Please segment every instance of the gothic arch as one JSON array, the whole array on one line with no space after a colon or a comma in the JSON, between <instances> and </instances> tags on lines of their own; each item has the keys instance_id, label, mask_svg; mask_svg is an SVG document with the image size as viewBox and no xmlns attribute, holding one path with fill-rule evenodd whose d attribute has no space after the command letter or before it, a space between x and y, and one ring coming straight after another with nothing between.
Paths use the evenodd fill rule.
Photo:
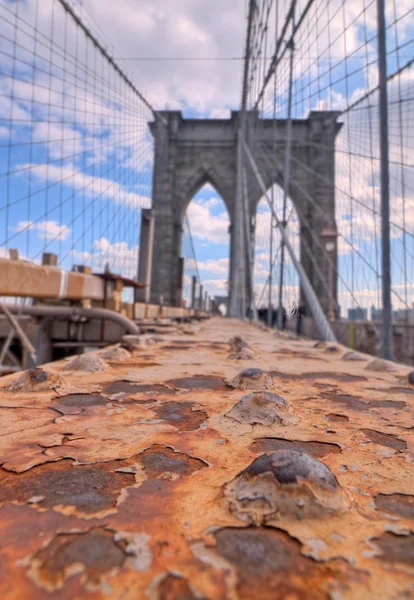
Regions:
<instances>
[{"instance_id":1,"label":"gothic arch","mask_svg":"<svg viewBox=\"0 0 414 600\"><path fill-rule=\"evenodd\" d=\"M230 119L184 119L180 111L161 111L150 127L155 140L155 154L153 184L153 204L156 246L153 257L151 298L154 303L162 296L166 304L175 304L177 300L177 275L179 269L183 219L188 205L199 188L209 181L215 187L226 205L231 224L234 220L237 173L237 144L239 128L239 112L233 112ZM307 119L292 120L292 157L289 195L302 219L306 220L307 228L301 226L301 238L311 250L312 262L301 243L300 260L324 309L328 309L329 302L326 292L326 283L329 278L328 260L314 239L323 243L323 232L326 227L326 215L331 227L335 227L335 139L341 125L336 122L339 113L324 111L312 111ZM275 183L282 185L283 156L286 146L286 120L260 119L258 113L250 111L247 115L247 144L253 131L251 149L268 189ZM249 211L252 223L258 202L263 195L252 170L246 166ZM236 260L231 225L230 248L230 264ZM336 264L337 256L335 248L333 259ZM316 145L319 149L317 154L314 149Z\"/></svg>"}]
</instances>

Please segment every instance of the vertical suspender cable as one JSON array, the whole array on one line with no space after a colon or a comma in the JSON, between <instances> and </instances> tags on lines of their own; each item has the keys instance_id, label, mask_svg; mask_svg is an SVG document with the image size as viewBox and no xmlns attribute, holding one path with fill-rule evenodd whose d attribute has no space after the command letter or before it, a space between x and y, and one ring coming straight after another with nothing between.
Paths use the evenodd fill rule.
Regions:
<instances>
[{"instance_id":1,"label":"vertical suspender cable","mask_svg":"<svg viewBox=\"0 0 414 600\"><path fill-rule=\"evenodd\" d=\"M288 106L288 110L286 126L286 142L284 162L283 203L283 208L282 227L285 229L287 197L288 197L290 177L291 156L292 136L292 99L293 77L293 66L294 46L293 39L289 43L290 48L289 75ZM281 251L280 272L279 287L278 310L278 328L283 330L283 300L284 266L284 241L282 236L281 243ZM294 7L293 10L292 19L293 31L294 29Z\"/></svg>"},{"instance_id":2,"label":"vertical suspender cable","mask_svg":"<svg viewBox=\"0 0 414 600\"><path fill-rule=\"evenodd\" d=\"M389 167L388 113L387 74L386 43L385 12L384 0L377 0L377 23L378 33L377 42L379 77L379 118L380 140L380 185L381 207L381 236L382 258L382 329L381 354L383 358L391 360L393 356L392 321L391 290L390 236Z\"/></svg>"}]
</instances>

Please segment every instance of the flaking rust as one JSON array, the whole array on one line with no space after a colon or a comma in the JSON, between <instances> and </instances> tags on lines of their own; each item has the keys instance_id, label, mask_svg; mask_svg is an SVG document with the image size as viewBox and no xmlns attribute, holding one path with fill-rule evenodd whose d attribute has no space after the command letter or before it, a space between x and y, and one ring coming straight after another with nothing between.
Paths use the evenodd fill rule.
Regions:
<instances>
[{"instance_id":1,"label":"flaking rust","mask_svg":"<svg viewBox=\"0 0 414 600\"><path fill-rule=\"evenodd\" d=\"M311 341L294 339L240 322L213 319L191 329L191 338L179 339L177 328L163 329L163 338L152 345L150 355L141 351L148 346L140 338L91 354L3 378L0 383L0 414L3 422L0 440L0 598L8 600L42 600L49 597L170 600L187 599L393 599L414 597L414 388L406 367L377 362L373 371L370 358L359 354L358 360L344 359L347 349L336 346L332 351Z\"/></svg>"}]
</instances>

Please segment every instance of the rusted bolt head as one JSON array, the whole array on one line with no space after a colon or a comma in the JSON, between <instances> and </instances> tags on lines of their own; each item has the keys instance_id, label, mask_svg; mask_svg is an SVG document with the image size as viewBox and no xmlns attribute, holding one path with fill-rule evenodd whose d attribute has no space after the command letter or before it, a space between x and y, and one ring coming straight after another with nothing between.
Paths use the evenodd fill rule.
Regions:
<instances>
[{"instance_id":1,"label":"rusted bolt head","mask_svg":"<svg viewBox=\"0 0 414 600\"><path fill-rule=\"evenodd\" d=\"M51 390L63 386L65 382L62 376L51 368L45 369L41 367L39 367L23 372L18 378L7 385L4 389L8 391L14 392L18 391L22 392L43 391Z\"/></svg>"},{"instance_id":2,"label":"rusted bolt head","mask_svg":"<svg viewBox=\"0 0 414 600\"><path fill-rule=\"evenodd\" d=\"M66 365L65 370L78 371L86 371L91 372L100 371L104 371L108 369L108 365L103 358L95 353L91 352L92 353L86 353L78 356L73 359Z\"/></svg>"},{"instance_id":3,"label":"rusted bolt head","mask_svg":"<svg viewBox=\"0 0 414 600\"><path fill-rule=\"evenodd\" d=\"M38 383L42 383L48 380L48 375L46 371L45 371L40 368L33 368L28 371L28 375L31 380Z\"/></svg>"},{"instance_id":4,"label":"rusted bolt head","mask_svg":"<svg viewBox=\"0 0 414 600\"><path fill-rule=\"evenodd\" d=\"M103 358L110 361L123 361L127 360L131 358L131 354L128 350L123 348L119 346L109 348L102 353L101 356Z\"/></svg>"},{"instance_id":5,"label":"rusted bolt head","mask_svg":"<svg viewBox=\"0 0 414 600\"><path fill-rule=\"evenodd\" d=\"M255 353L251 349L247 347L242 347L244 348L233 348L228 357L229 359L240 360L247 360L254 359L255 357Z\"/></svg>"},{"instance_id":6,"label":"rusted bolt head","mask_svg":"<svg viewBox=\"0 0 414 600\"><path fill-rule=\"evenodd\" d=\"M248 346L248 344L239 336L235 336L229 340L229 343L232 349L236 350L249 347Z\"/></svg>"},{"instance_id":7,"label":"rusted bolt head","mask_svg":"<svg viewBox=\"0 0 414 600\"><path fill-rule=\"evenodd\" d=\"M231 512L238 518L258 526L285 517L302 519L326 516L332 513L344 511L348 505L347 498L335 477L327 466L303 452L292 450L280 450L259 457L226 486L225 493Z\"/></svg>"},{"instance_id":8,"label":"rusted bolt head","mask_svg":"<svg viewBox=\"0 0 414 600\"><path fill-rule=\"evenodd\" d=\"M243 396L241 399L227 414L227 416L241 423L258 424L266 425L268 426L277 423L285 425L296 424L298 419L288 402L281 397L271 392L265 391L259 391Z\"/></svg>"},{"instance_id":9,"label":"rusted bolt head","mask_svg":"<svg viewBox=\"0 0 414 600\"><path fill-rule=\"evenodd\" d=\"M228 381L228 385L232 387L244 390L269 390L273 388L273 379L264 371L258 368L250 368L243 370L232 380Z\"/></svg>"}]
</instances>

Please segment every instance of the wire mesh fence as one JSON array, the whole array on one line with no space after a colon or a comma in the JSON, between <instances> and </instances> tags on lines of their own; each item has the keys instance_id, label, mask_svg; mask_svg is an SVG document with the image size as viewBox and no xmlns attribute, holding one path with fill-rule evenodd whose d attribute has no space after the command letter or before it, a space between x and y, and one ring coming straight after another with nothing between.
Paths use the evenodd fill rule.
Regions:
<instances>
[{"instance_id":1,"label":"wire mesh fence","mask_svg":"<svg viewBox=\"0 0 414 600\"><path fill-rule=\"evenodd\" d=\"M258 110L261 119L277 119L274 131L276 150L261 148L266 155L263 169L271 170L278 162L282 175L278 186L283 188L284 159L287 151L286 132L277 120L292 120L293 128L316 111L322 116L320 135L307 142L307 155L296 152L297 139L293 136L288 189L298 191L301 185L299 172L307 171L315 183L307 189L299 190L307 200L308 211L303 214L303 207L297 201L286 205L287 230L299 254L298 239L308 227L307 244L301 244L300 252L316 267L321 252L334 266L333 280L327 283L336 316L377 319L381 317L383 272L381 252L380 155L380 132L377 1L356 2L341 0L297 0L282 2L263 0L255 4L252 18L251 41L246 53L250 62L248 83L247 110ZM385 38L387 46L387 65L386 76L388 97L391 255L391 290L394 318L413 319L414 285L414 158L412 113L414 106L414 8L409 4L395 0L386 4L385 21ZM273 227L272 260L270 255L270 209L259 203L255 243L256 247L255 278L256 298L266 302L263 284L269 281L270 265L273 264L272 302L277 304L280 263L280 235ZM333 123L337 123L334 177L314 168L315 159L324 160L329 151L326 132ZM287 278L283 287L283 304L300 301L299 287L288 258L284 257ZM321 205L322 189L333 186L335 201L335 224ZM312 220L328 228L336 227L333 242L316 235ZM283 192L274 192L276 209L283 213ZM332 261L329 248L330 243L336 244L337 260ZM253 130L249 143L254 146L256 134Z\"/></svg>"},{"instance_id":2,"label":"wire mesh fence","mask_svg":"<svg viewBox=\"0 0 414 600\"><path fill-rule=\"evenodd\" d=\"M125 68L114 61L106 41L101 42L102 34L86 12L63 0L32 0L28 2L0 0L1 31L0 36L0 257L8 257L11 249L17 249L20 257L39 262L44 251L57 254L59 267L70 269L75 264L89 265L93 270L102 271L107 265L112 271L131 277L136 277L139 242L140 209L151 205L153 146L147 123L153 119L152 109Z\"/></svg>"}]
</instances>

